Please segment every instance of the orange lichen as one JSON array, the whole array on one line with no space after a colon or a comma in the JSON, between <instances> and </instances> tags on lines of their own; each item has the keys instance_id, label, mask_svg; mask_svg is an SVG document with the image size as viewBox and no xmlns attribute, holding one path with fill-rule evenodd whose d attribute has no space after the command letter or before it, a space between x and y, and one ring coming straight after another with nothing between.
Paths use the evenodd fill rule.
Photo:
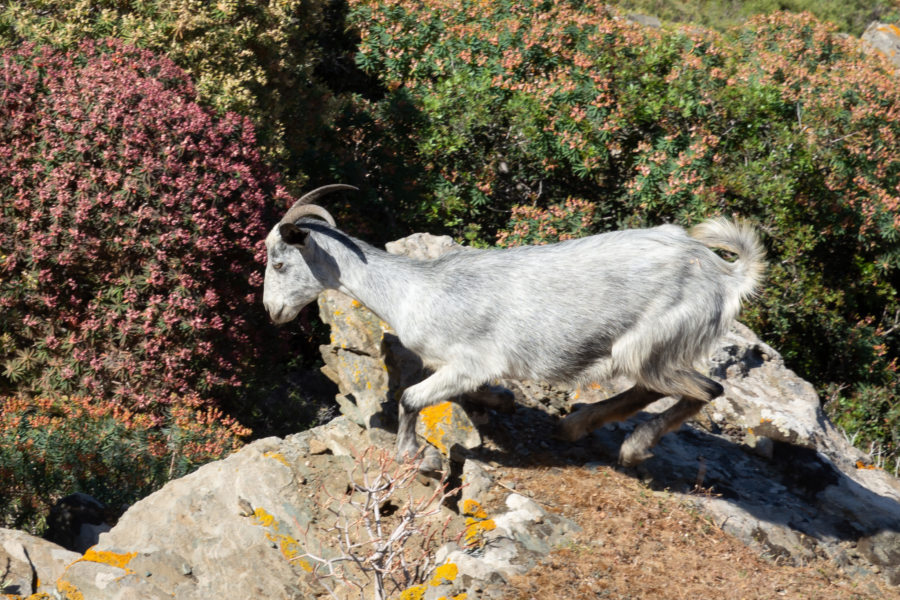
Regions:
<instances>
[{"instance_id":1,"label":"orange lichen","mask_svg":"<svg viewBox=\"0 0 900 600\"><path fill-rule=\"evenodd\" d=\"M275 517L261 508L255 508L253 516L257 525L271 530L265 534L267 539L276 544L277 544L283 556L288 560L293 560L302 554L299 542L294 538L290 536L279 532L279 525ZM301 566L304 570L311 570L311 567L308 569L301 564Z\"/></svg>"},{"instance_id":2,"label":"orange lichen","mask_svg":"<svg viewBox=\"0 0 900 600\"><path fill-rule=\"evenodd\" d=\"M443 584L444 583L450 583L454 581L458 574L458 568L456 564L452 563L447 563L437 567L431 580L430 584L435 587Z\"/></svg>"},{"instance_id":3,"label":"orange lichen","mask_svg":"<svg viewBox=\"0 0 900 600\"><path fill-rule=\"evenodd\" d=\"M480 503L472 499L468 499L463 502L462 514L465 515L482 519L487 519L488 516L485 510L481 507Z\"/></svg>"},{"instance_id":4,"label":"orange lichen","mask_svg":"<svg viewBox=\"0 0 900 600\"><path fill-rule=\"evenodd\" d=\"M391 600L422 600L428 587L424 585L416 585L401 592L398 596L394 596Z\"/></svg>"},{"instance_id":5,"label":"orange lichen","mask_svg":"<svg viewBox=\"0 0 900 600\"><path fill-rule=\"evenodd\" d=\"M286 466L291 467L284 455L278 452L269 451L269 452L264 453L263 457L270 458L276 460L280 462Z\"/></svg>"},{"instance_id":6,"label":"orange lichen","mask_svg":"<svg viewBox=\"0 0 900 600\"><path fill-rule=\"evenodd\" d=\"M453 414L453 404L449 401L437 405L424 408L420 412L420 416L425 429L424 438L433 445L446 456L449 456L449 450L445 441L448 432L458 429L464 430L470 430L472 426L462 423L454 423Z\"/></svg>"},{"instance_id":7,"label":"orange lichen","mask_svg":"<svg viewBox=\"0 0 900 600\"><path fill-rule=\"evenodd\" d=\"M82 557L74 562L84 561L105 564L131 572L126 566L137 554L137 552L125 553L119 553L107 551L99 551L91 548L86 551Z\"/></svg>"},{"instance_id":8,"label":"orange lichen","mask_svg":"<svg viewBox=\"0 0 900 600\"><path fill-rule=\"evenodd\" d=\"M65 580L61 579L57 581L57 591L60 592L65 600L84 600L84 595L72 584Z\"/></svg>"},{"instance_id":9,"label":"orange lichen","mask_svg":"<svg viewBox=\"0 0 900 600\"><path fill-rule=\"evenodd\" d=\"M872 464L866 464L861 461L856 461L856 468L858 469L871 470L880 470L880 467L877 466Z\"/></svg>"}]
</instances>

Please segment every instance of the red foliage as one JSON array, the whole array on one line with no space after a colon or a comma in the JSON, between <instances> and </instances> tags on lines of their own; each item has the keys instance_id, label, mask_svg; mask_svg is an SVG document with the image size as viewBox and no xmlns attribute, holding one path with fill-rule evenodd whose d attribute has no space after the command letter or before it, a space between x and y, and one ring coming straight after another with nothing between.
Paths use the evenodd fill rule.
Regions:
<instances>
[{"instance_id":1,"label":"red foliage","mask_svg":"<svg viewBox=\"0 0 900 600\"><path fill-rule=\"evenodd\" d=\"M222 386L240 386L240 371L254 360L263 312L259 306L267 206L284 205L288 196L261 161L250 122L231 113L218 118L195 103L189 78L169 60L115 41L86 42L74 53L27 45L3 52L0 86L0 193L3 199L0 240L0 362L4 367L0 390L46 394L77 393L110 400L138 409L194 398L193 405L208 404Z\"/></svg>"}]
</instances>

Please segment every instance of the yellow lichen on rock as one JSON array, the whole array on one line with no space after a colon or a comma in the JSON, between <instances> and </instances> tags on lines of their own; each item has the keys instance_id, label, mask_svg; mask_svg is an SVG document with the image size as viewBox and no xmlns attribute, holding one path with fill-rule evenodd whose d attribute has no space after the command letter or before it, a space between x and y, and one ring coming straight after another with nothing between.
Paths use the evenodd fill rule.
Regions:
<instances>
[{"instance_id":1,"label":"yellow lichen on rock","mask_svg":"<svg viewBox=\"0 0 900 600\"><path fill-rule=\"evenodd\" d=\"M463 504L462 514L480 519L487 519L488 516L485 510L481 507L480 503L473 499L466 499Z\"/></svg>"},{"instance_id":2,"label":"yellow lichen on rock","mask_svg":"<svg viewBox=\"0 0 900 600\"><path fill-rule=\"evenodd\" d=\"M128 563L137 555L137 552L125 553L119 553L108 551L99 551L91 548L86 551L82 557L74 562L92 562L104 564L116 567L131 572L127 567Z\"/></svg>"},{"instance_id":3,"label":"yellow lichen on rock","mask_svg":"<svg viewBox=\"0 0 900 600\"><path fill-rule=\"evenodd\" d=\"M261 508L255 508L253 515L256 520L258 525L265 527L272 527L274 524L277 529L277 525L275 522L275 517L263 509Z\"/></svg>"},{"instance_id":4,"label":"yellow lichen on rock","mask_svg":"<svg viewBox=\"0 0 900 600\"><path fill-rule=\"evenodd\" d=\"M66 600L84 600L84 596L74 585L67 581L61 579L57 581L57 591L63 595L62 597Z\"/></svg>"},{"instance_id":5,"label":"yellow lichen on rock","mask_svg":"<svg viewBox=\"0 0 900 600\"><path fill-rule=\"evenodd\" d=\"M450 402L446 402L421 409L420 414L425 430L425 439L440 450L443 455L447 456L449 452L444 440L446 433L446 427L451 424L452 416L452 406Z\"/></svg>"},{"instance_id":6,"label":"yellow lichen on rock","mask_svg":"<svg viewBox=\"0 0 900 600\"><path fill-rule=\"evenodd\" d=\"M417 585L402 591L399 595L392 597L392 600L422 600L427 589L427 585Z\"/></svg>"},{"instance_id":7,"label":"yellow lichen on rock","mask_svg":"<svg viewBox=\"0 0 900 600\"><path fill-rule=\"evenodd\" d=\"M436 568L433 576L431 580L431 585L436 587L445 583L452 583L456 578L458 574L458 568L456 564L452 563L447 563Z\"/></svg>"},{"instance_id":8,"label":"yellow lichen on rock","mask_svg":"<svg viewBox=\"0 0 900 600\"><path fill-rule=\"evenodd\" d=\"M291 467L284 455L278 452L269 451L263 454L264 457L274 459L288 467Z\"/></svg>"},{"instance_id":9,"label":"yellow lichen on rock","mask_svg":"<svg viewBox=\"0 0 900 600\"><path fill-rule=\"evenodd\" d=\"M261 508L255 508L253 515L257 525L271 530L266 533L266 538L277 545L284 558L290 561L296 558L302 554L299 542L291 536L279 532L279 525L275 517ZM301 563L301 567L305 570L311 570L304 567Z\"/></svg>"}]
</instances>

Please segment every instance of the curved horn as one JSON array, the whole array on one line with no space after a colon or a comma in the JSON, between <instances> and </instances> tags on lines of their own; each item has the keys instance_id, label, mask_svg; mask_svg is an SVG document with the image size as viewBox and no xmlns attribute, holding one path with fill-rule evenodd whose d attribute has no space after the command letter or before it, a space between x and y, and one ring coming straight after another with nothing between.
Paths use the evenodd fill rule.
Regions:
<instances>
[{"instance_id":1,"label":"curved horn","mask_svg":"<svg viewBox=\"0 0 900 600\"><path fill-rule=\"evenodd\" d=\"M344 184L332 184L317 188L304 195L294 203L281 220L281 223L295 222L300 218L304 216L318 216L333 226L335 226L335 222L333 218L324 208L310 204L315 200L331 192L341 190L350 190L359 191L356 187Z\"/></svg>"},{"instance_id":2,"label":"curved horn","mask_svg":"<svg viewBox=\"0 0 900 600\"><path fill-rule=\"evenodd\" d=\"M316 216L324 220L331 226L336 226L335 220L326 209L320 206L310 204L300 205L294 204L282 218L281 223L294 223L301 218L305 216Z\"/></svg>"},{"instance_id":3,"label":"curved horn","mask_svg":"<svg viewBox=\"0 0 900 600\"><path fill-rule=\"evenodd\" d=\"M358 191L357 187L345 184L330 184L315 189L302 196L295 204L295 206L301 204L311 204L320 197L332 192L342 190L349 190Z\"/></svg>"}]
</instances>

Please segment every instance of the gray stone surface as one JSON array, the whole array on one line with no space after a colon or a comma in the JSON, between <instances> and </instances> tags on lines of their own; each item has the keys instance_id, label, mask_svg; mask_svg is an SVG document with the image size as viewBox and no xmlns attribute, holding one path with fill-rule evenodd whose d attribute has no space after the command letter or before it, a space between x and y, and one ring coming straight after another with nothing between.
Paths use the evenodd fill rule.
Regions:
<instances>
[{"instance_id":1,"label":"gray stone surface","mask_svg":"<svg viewBox=\"0 0 900 600\"><path fill-rule=\"evenodd\" d=\"M80 558L80 554L65 549L55 544L28 534L24 532L0 528L0 580L0 595L8 595L25 597L39 593L49 593L54 590L57 580L62 576L67 565Z\"/></svg>"},{"instance_id":2,"label":"gray stone surface","mask_svg":"<svg viewBox=\"0 0 900 600\"><path fill-rule=\"evenodd\" d=\"M861 38L863 48L870 53L876 53L884 57L894 66L895 72L900 68L900 27L894 24L883 23L875 21L868 26Z\"/></svg>"}]
</instances>

